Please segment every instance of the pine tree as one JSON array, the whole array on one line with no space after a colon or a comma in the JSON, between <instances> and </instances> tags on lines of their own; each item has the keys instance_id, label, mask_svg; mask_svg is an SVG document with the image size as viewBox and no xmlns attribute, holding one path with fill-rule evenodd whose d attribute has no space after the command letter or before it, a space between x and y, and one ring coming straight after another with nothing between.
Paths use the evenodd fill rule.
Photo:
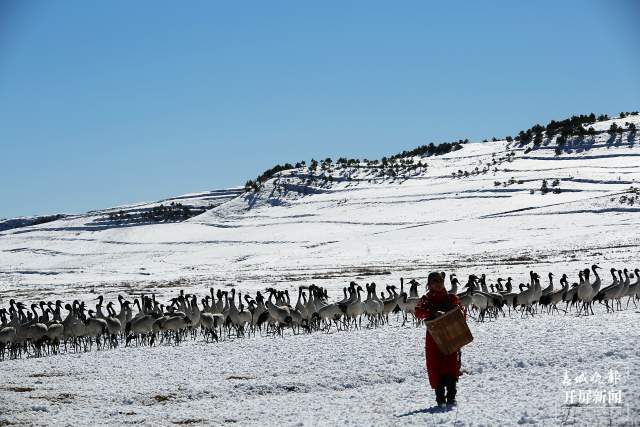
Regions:
<instances>
[{"instance_id":1,"label":"pine tree","mask_svg":"<svg viewBox=\"0 0 640 427\"><path fill-rule=\"evenodd\" d=\"M538 146L539 145L543 142L542 132L537 132L539 133L536 133L533 141L534 145Z\"/></svg>"},{"instance_id":2,"label":"pine tree","mask_svg":"<svg viewBox=\"0 0 640 427\"><path fill-rule=\"evenodd\" d=\"M543 179L542 184L540 190L542 194L546 194L549 191L548 188L547 180L545 179Z\"/></svg>"}]
</instances>

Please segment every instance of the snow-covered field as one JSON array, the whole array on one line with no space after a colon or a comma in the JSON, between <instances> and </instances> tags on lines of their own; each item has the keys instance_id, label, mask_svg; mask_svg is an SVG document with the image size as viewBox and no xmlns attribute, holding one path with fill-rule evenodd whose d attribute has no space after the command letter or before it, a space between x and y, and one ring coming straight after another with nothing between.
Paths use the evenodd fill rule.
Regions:
<instances>
[{"instance_id":1,"label":"snow-covered field","mask_svg":"<svg viewBox=\"0 0 640 427\"><path fill-rule=\"evenodd\" d=\"M577 270L595 264L608 268L640 268L640 205L630 187L640 188L640 138L628 132L612 137L603 132L557 155L555 143L530 151L504 141L465 144L461 150L423 159L429 166L395 179L375 177L375 171L359 168L348 172L355 179L301 188L295 184L295 171L288 171L267 182L258 195L237 195L237 190L185 196L217 206L184 222L124 226L105 221L105 215L120 208L74 215L50 223L0 232L0 307L13 297L22 300L93 298L99 293L111 300L119 293L155 292L159 298L177 294L179 288L202 294L211 286L253 291L275 284L279 289L293 289L302 284L322 284L335 298L349 280L394 284L402 277L422 279L433 269L465 274L486 273L489 281L512 275L515 284L528 281L528 271L569 275L570 282L577 281ZM134 348L0 362L0 424L11 422L66 424L180 423L195 422L253 424L333 424L382 425L399 424L513 425L517 424L636 425L640 422L640 383L637 372L640 357L637 308L608 315L598 308L595 316L545 315L522 319L517 315L471 326L476 340L463 352L463 368L469 372L460 381L459 409L444 413L434 413L423 366L424 329L393 324L377 329L335 333L232 340L216 344L189 342L178 347ZM623 409L562 408L568 387L562 384L564 369L605 375L609 369L620 369ZM540 193L542 179L559 182L560 193ZM639 116L616 120L640 124ZM607 129L611 121L597 123L598 130ZM468 177L452 177L460 171L471 172ZM603 274L603 287L611 281Z\"/></svg>"},{"instance_id":2,"label":"snow-covered field","mask_svg":"<svg viewBox=\"0 0 640 427\"><path fill-rule=\"evenodd\" d=\"M482 323L470 322L475 341L463 350L463 369L467 371L459 380L458 408L444 413L433 409L433 396L426 379L423 354L424 329L394 322L379 329L266 338L258 336L212 344L191 341L178 347L130 348L0 362L4 374L0 386L0 422L72 425L144 423L150 425L191 424L284 425L431 425L486 426L527 424L550 425L637 425L640 415L640 395L638 311L630 310L609 315L600 310L595 316L543 315L521 319L520 315ZM566 406L566 393L585 389L621 391L622 405L604 410L593 404ZM602 384L563 384L565 371L572 381L581 374L602 376ZM608 372L619 372L616 384L608 384Z\"/></svg>"}]
</instances>

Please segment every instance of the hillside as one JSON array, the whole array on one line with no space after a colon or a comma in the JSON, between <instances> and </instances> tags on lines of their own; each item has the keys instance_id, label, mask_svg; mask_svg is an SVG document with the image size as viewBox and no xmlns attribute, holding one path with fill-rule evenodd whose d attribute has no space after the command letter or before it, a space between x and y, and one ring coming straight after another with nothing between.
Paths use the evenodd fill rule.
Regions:
<instances>
[{"instance_id":1,"label":"hillside","mask_svg":"<svg viewBox=\"0 0 640 427\"><path fill-rule=\"evenodd\" d=\"M605 258L612 264L639 258L639 224L640 140L635 132L606 133L613 122L627 130L630 123L640 125L639 115L593 123L594 135L569 137L567 142L559 145L557 136L539 143L503 140L479 143L464 143L447 154L388 158L385 163L372 161L320 162L314 171L310 164L278 172L261 184L257 191L223 190L195 194L167 200L67 216L52 222L0 231L0 290L2 298L65 295L83 296L99 287L102 292L172 292L174 286L200 288L239 283L247 289L278 282L282 288L312 281L337 290L354 275L393 282L403 275L422 277L429 269L453 269L462 274L472 270L512 275L518 281L533 264L543 270L552 263L555 270L574 274L575 269ZM142 217L139 213L179 203L193 210L188 217ZM548 191L541 191L545 179Z\"/></svg>"}]
</instances>

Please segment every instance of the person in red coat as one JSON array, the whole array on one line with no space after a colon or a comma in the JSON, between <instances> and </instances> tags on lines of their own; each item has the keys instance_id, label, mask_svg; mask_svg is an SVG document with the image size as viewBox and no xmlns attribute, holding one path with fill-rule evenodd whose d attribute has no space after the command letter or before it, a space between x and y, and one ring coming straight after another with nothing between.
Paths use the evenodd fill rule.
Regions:
<instances>
[{"instance_id":1,"label":"person in red coat","mask_svg":"<svg viewBox=\"0 0 640 427\"><path fill-rule=\"evenodd\" d=\"M427 329L425 344L425 351L426 365L430 386L435 389L437 406L455 405L456 384L460 375L461 362L460 351L447 355L441 352ZM428 292L422 296L415 309L415 314L418 319L432 320L457 306L462 307L457 296L446 291L442 274L437 272L431 272L428 277Z\"/></svg>"}]
</instances>

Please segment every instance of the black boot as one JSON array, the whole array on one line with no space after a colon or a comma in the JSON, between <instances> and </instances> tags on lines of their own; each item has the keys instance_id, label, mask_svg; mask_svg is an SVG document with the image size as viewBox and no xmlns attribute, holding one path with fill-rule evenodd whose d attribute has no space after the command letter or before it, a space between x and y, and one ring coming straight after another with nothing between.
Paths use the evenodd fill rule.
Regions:
<instances>
[{"instance_id":1,"label":"black boot","mask_svg":"<svg viewBox=\"0 0 640 427\"><path fill-rule=\"evenodd\" d=\"M448 375L444 383L446 386L447 391L446 394L446 403L449 405L455 405L456 401L455 399L457 390L456 387L457 380L454 376Z\"/></svg>"},{"instance_id":2,"label":"black boot","mask_svg":"<svg viewBox=\"0 0 640 427\"><path fill-rule=\"evenodd\" d=\"M435 390L436 396L436 402L438 406L440 406L444 405L446 401L445 394L445 385L441 382Z\"/></svg>"}]
</instances>

